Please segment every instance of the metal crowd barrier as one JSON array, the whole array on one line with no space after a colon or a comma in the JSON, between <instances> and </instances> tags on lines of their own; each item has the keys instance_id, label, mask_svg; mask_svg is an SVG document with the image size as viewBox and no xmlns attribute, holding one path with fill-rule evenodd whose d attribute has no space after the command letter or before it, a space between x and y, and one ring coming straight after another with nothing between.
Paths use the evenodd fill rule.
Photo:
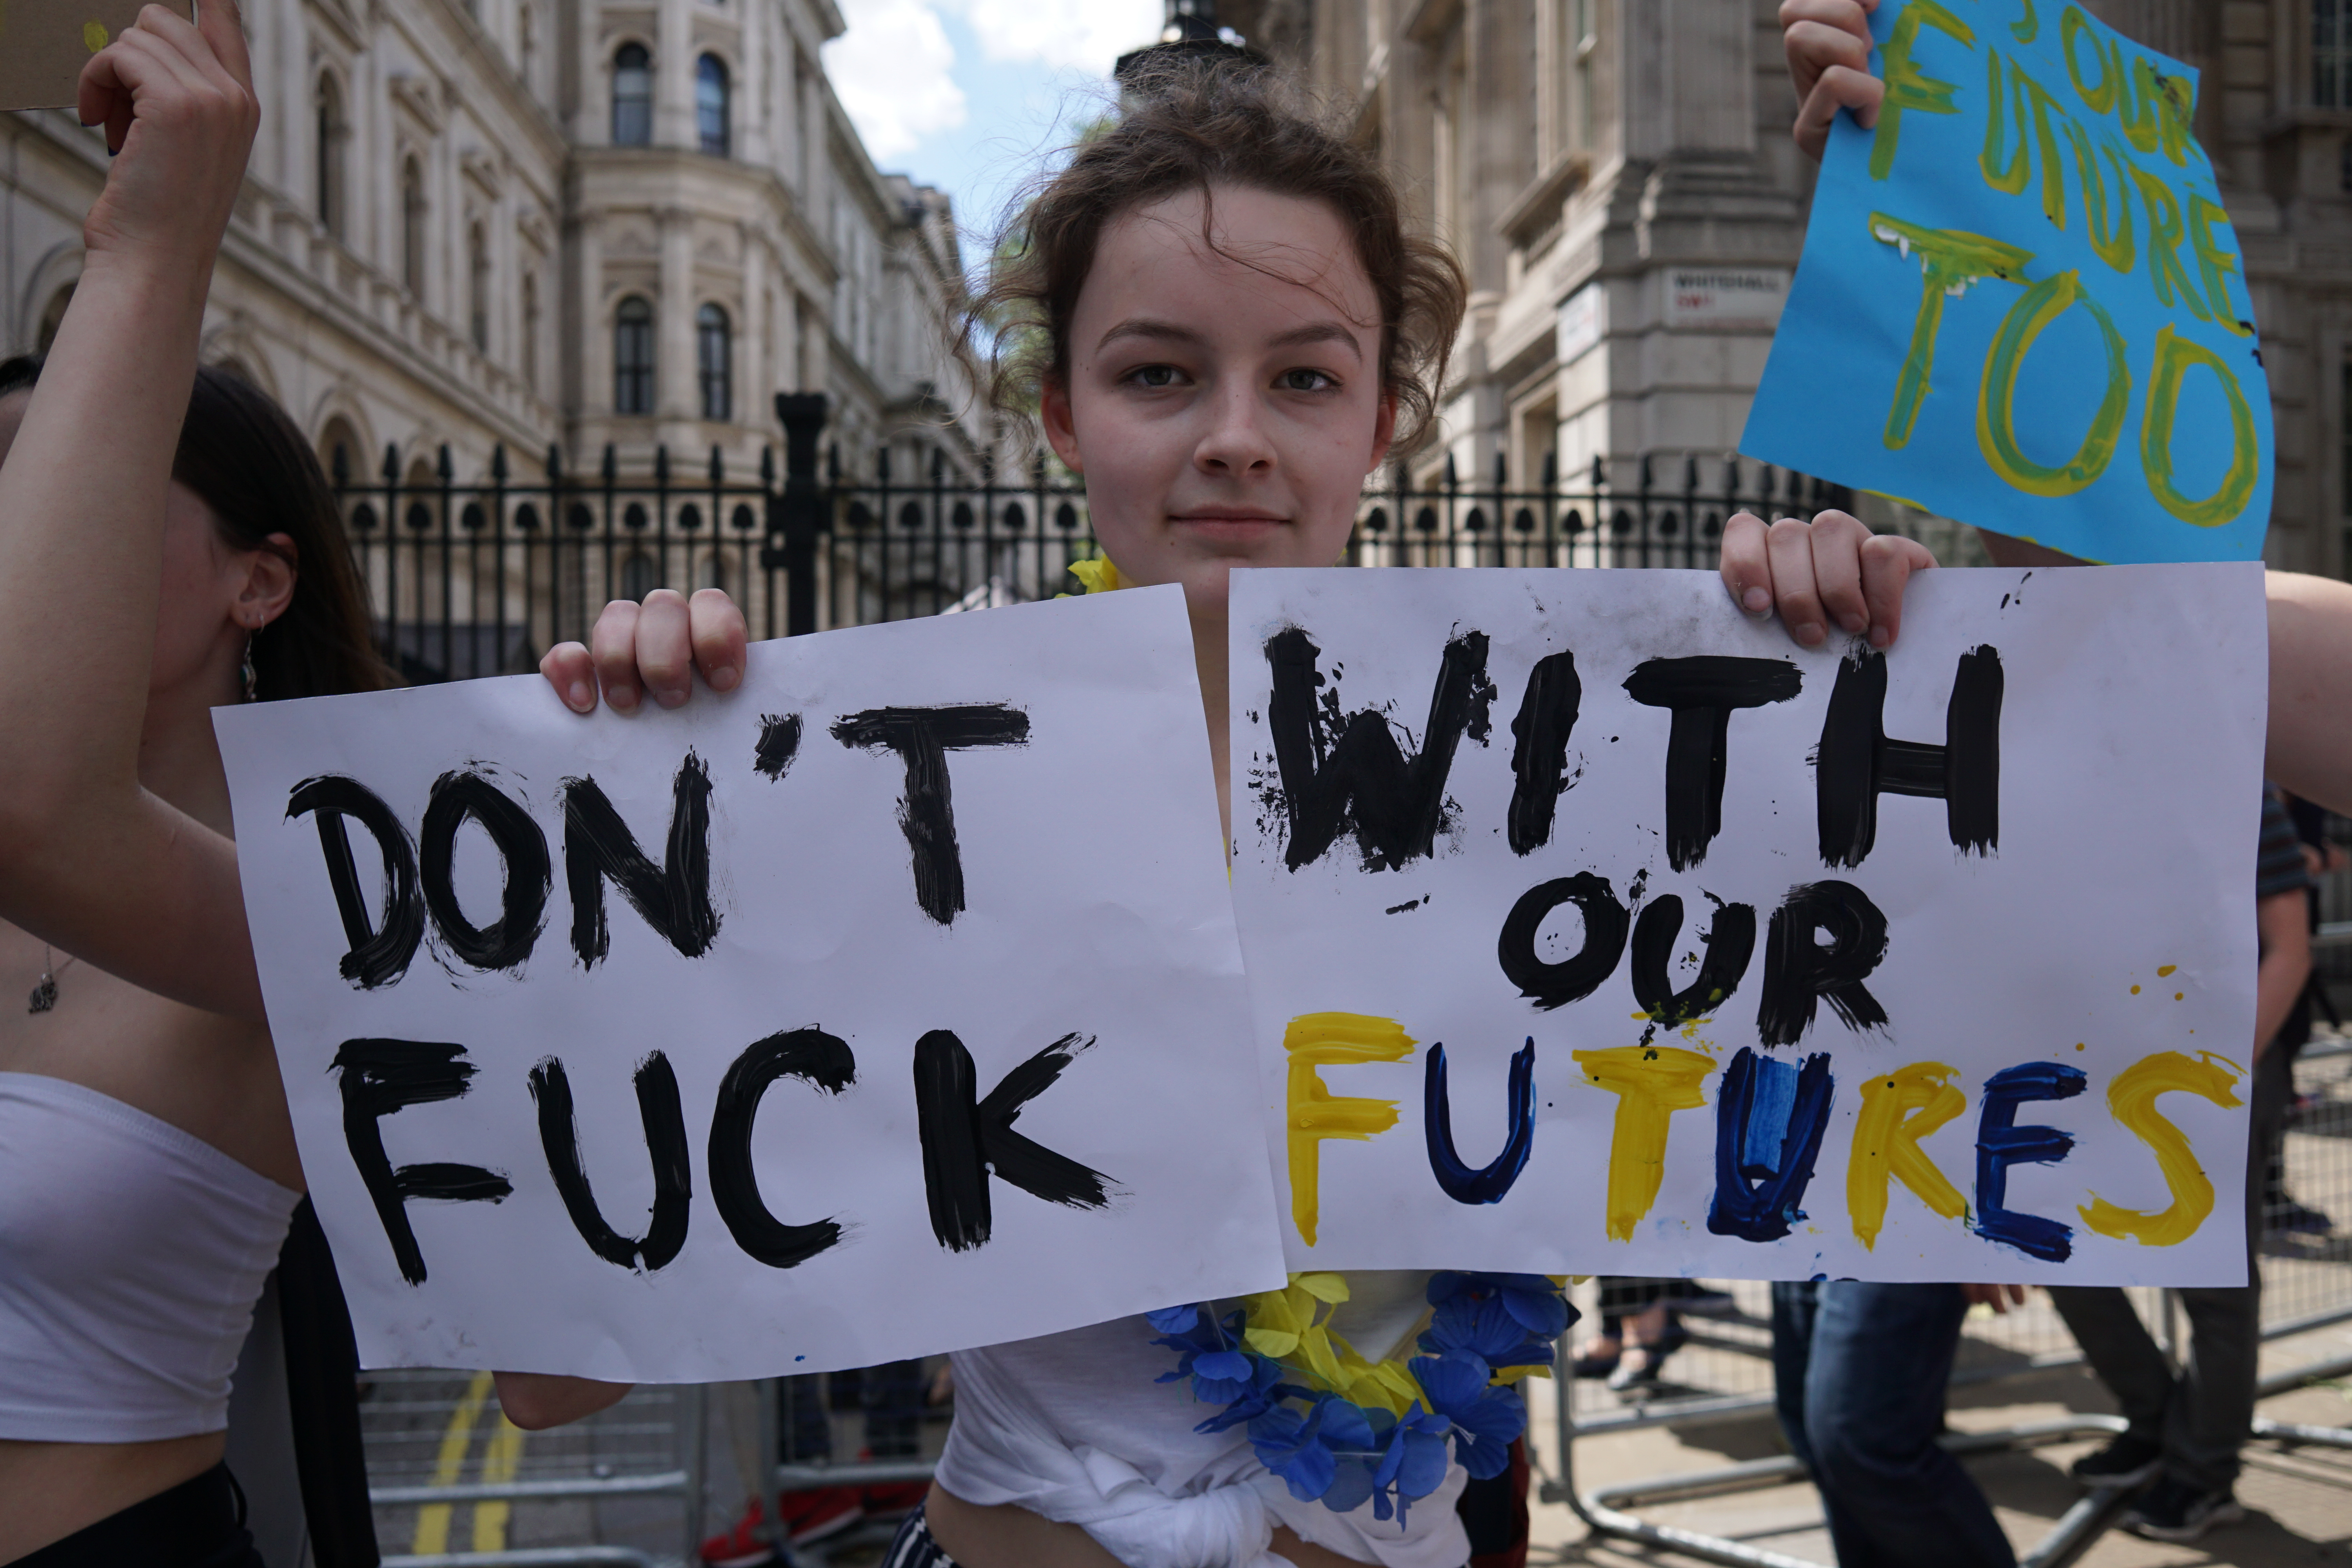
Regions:
<instances>
[{"instance_id":1,"label":"metal crowd barrier","mask_svg":"<svg viewBox=\"0 0 2352 1568\"><path fill-rule=\"evenodd\" d=\"M612 1409L587 1422L541 1433L525 1433L503 1419L487 1373L391 1371L368 1373L362 1412L376 1527L385 1568L561 1568L570 1565L662 1568L696 1563L704 1531L704 1485L708 1454L705 1388L642 1386Z\"/></svg>"},{"instance_id":2,"label":"metal crowd barrier","mask_svg":"<svg viewBox=\"0 0 2352 1568\"><path fill-rule=\"evenodd\" d=\"M1649 1478L1587 1490L1575 1482L1577 1441L1638 1428L1770 1415L1773 1405L1768 1284L1741 1280L1717 1284L1731 1300L1713 1316L1685 1316L1690 1341L1668 1359L1653 1390L1619 1396L1597 1383L1563 1376L1553 1385L1556 1468L1539 1480L1542 1500L1566 1503L1592 1531L1738 1568L1821 1568L1821 1564L1740 1542L1646 1520L1631 1510L1639 1503L1696 1499L1796 1480L1803 1472L1790 1456ZM2352 1036L2315 1038L2295 1064L2296 1099L2284 1143L2284 1184L2288 1194L2332 1222L2326 1231L2277 1228L2287 1211L2273 1209L2260 1247L2264 1342L2279 1342L2352 1320ZM2001 1316L1979 1310L1967 1321L1953 1385L1980 1384L2080 1363L2084 1358L2045 1298L2036 1295L2027 1307ZM2067 1559L2120 1513L2124 1492L2089 1491L2020 1556L2021 1568L2046 1568ZM1993 1431L1952 1435L1944 1445L1956 1454L1992 1451L2121 1431L2119 1416L2076 1414ZM2159 1343L2177 1357L2187 1345L2178 1304L2168 1291L2136 1289L2131 1296ZM2352 1356L2339 1354L2280 1369L2261 1379L2263 1399L2352 1373ZM2352 1448L2352 1430L2274 1421L2257 1415L2254 1436L2284 1443ZM1599 1327L1590 1310L1572 1339ZM1574 1360L1570 1342L1562 1342L1562 1369Z\"/></svg>"}]
</instances>

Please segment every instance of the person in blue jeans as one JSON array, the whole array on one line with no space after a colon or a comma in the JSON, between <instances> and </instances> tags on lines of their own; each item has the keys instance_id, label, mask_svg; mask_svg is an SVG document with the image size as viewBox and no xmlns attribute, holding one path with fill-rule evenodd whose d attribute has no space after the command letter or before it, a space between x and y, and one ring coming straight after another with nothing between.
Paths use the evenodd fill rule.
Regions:
<instances>
[{"instance_id":1,"label":"person in blue jeans","mask_svg":"<svg viewBox=\"0 0 2352 1568\"><path fill-rule=\"evenodd\" d=\"M1937 1440L1944 1423L1946 1392L1964 1317L1980 1300L2002 1310L2023 1295L2018 1287L1840 1281L1779 1282L1773 1287L1772 1322L1777 1413L1787 1442L1821 1492L1839 1568L2015 1568L2015 1554L1980 1489Z\"/></svg>"}]
</instances>

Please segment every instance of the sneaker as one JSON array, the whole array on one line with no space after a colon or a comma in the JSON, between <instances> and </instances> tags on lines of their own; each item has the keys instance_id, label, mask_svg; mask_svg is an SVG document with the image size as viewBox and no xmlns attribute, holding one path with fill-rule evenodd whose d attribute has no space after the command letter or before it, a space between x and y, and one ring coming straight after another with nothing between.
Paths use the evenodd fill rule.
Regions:
<instances>
[{"instance_id":1,"label":"sneaker","mask_svg":"<svg viewBox=\"0 0 2352 1568\"><path fill-rule=\"evenodd\" d=\"M813 1490L784 1493L779 1499L780 1518L792 1545L798 1546L830 1537L858 1523L865 1512L860 1489L849 1487L832 1487Z\"/></svg>"},{"instance_id":2,"label":"sneaker","mask_svg":"<svg viewBox=\"0 0 2352 1568\"><path fill-rule=\"evenodd\" d=\"M2246 1515L2228 1488L2209 1492L2168 1476L2159 1479L2155 1486L2122 1520L2124 1528L2142 1537L2171 1542L2195 1542L2213 1526L2241 1521Z\"/></svg>"},{"instance_id":3,"label":"sneaker","mask_svg":"<svg viewBox=\"0 0 2352 1568\"><path fill-rule=\"evenodd\" d=\"M2116 1436L2101 1448L2074 1461L2068 1472L2078 1483L2094 1489L2137 1488L2155 1475L2161 1464L2161 1445L2126 1434Z\"/></svg>"},{"instance_id":4,"label":"sneaker","mask_svg":"<svg viewBox=\"0 0 2352 1568\"><path fill-rule=\"evenodd\" d=\"M710 1537L701 1543L698 1555L705 1568L762 1568L781 1563L782 1559L775 1547L761 1532L763 1518L762 1501L756 1496L751 1500L743 1517L730 1531Z\"/></svg>"}]
</instances>

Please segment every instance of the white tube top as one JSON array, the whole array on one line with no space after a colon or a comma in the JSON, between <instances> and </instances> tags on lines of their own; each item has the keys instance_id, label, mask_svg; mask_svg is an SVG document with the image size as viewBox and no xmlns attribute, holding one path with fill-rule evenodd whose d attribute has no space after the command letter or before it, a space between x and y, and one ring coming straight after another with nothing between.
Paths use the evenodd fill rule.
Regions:
<instances>
[{"instance_id":1,"label":"white tube top","mask_svg":"<svg viewBox=\"0 0 2352 1568\"><path fill-rule=\"evenodd\" d=\"M225 1429L232 1372L267 1277L276 1262L299 1196L191 1135L105 1094L48 1077L0 1072L0 1439L117 1444L162 1440Z\"/></svg>"}]
</instances>

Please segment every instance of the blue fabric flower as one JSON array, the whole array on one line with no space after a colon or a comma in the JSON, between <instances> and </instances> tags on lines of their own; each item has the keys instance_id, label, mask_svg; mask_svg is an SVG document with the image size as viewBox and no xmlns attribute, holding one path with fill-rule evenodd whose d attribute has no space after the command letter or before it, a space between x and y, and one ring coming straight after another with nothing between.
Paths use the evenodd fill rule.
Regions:
<instances>
[{"instance_id":1,"label":"blue fabric flower","mask_svg":"<svg viewBox=\"0 0 2352 1568\"><path fill-rule=\"evenodd\" d=\"M1507 1296L1496 1289L1476 1293L1465 1290L1445 1300L1430 1319L1430 1325L1417 1343L1432 1355L1471 1351L1490 1366L1551 1366L1553 1338L1534 1338ZM1560 1328L1567 1328L1567 1319L1561 1319ZM1567 1307L1555 1294L1554 1301Z\"/></svg>"},{"instance_id":2,"label":"blue fabric flower","mask_svg":"<svg viewBox=\"0 0 2352 1568\"><path fill-rule=\"evenodd\" d=\"M1388 1521L1392 1515L1402 1528L1411 1500L1432 1494L1442 1484L1448 1464L1446 1436L1452 1425L1445 1416L1425 1411L1417 1401L1387 1434L1386 1450L1373 1473L1372 1502L1376 1520Z\"/></svg>"},{"instance_id":3,"label":"blue fabric flower","mask_svg":"<svg viewBox=\"0 0 2352 1568\"><path fill-rule=\"evenodd\" d=\"M1336 1479L1338 1459L1322 1439L1321 1430L1327 1407L1332 1401L1328 1397L1314 1404L1304 1414L1287 1406L1276 1406L1250 1422L1249 1434L1255 1455L1269 1472L1283 1478L1293 1496L1303 1501L1318 1500L1326 1495Z\"/></svg>"},{"instance_id":4,"label":"blue fabric flower","mask_svg":"<svg viewBox=\"0 0 2352 1568\"><path fill-rule=\"evenodd\" d=\"M1548 1277L1534 1274L1443 1271L1433 1276L1426 1296L1431 1306L1438 1307L1462 1294L1493 1295L1502 1301L1506 1310L1532 1337L1555 1341L1579 1315L1560 1289Z\"/></svg>"},{"instance_id":5,"label":"blue fabric flower","mask_svg":"<svg viewBox=\"0 0 2352 1568\"><path fill-rule=\"evenodd\" d=\"M1181 1334L1192 1329L1202 1315L1202 1307L1197 1303L1172 1307L1144 1314L1148 1324L1163 1335Z\"/></svg>"},{"instance_id":6,"label":"blue fabric flower","mask_svg":"<svg viewBox=\"0 0 2352 1568\"><path fill-rule=\"evenodd\" d=\"M1525 1406L1516 1389L1491 1385L1491 1370L1474 1353L1459 1352L1441 1358L1417 1358L1409 1368L1428 1394L1436 1412L1451 1421L1455 1452L1472 1477L1484 1479L1501 1474L1509 1465L1509 1447L1526 1429Z\"/></svg>"}]
</instances>

